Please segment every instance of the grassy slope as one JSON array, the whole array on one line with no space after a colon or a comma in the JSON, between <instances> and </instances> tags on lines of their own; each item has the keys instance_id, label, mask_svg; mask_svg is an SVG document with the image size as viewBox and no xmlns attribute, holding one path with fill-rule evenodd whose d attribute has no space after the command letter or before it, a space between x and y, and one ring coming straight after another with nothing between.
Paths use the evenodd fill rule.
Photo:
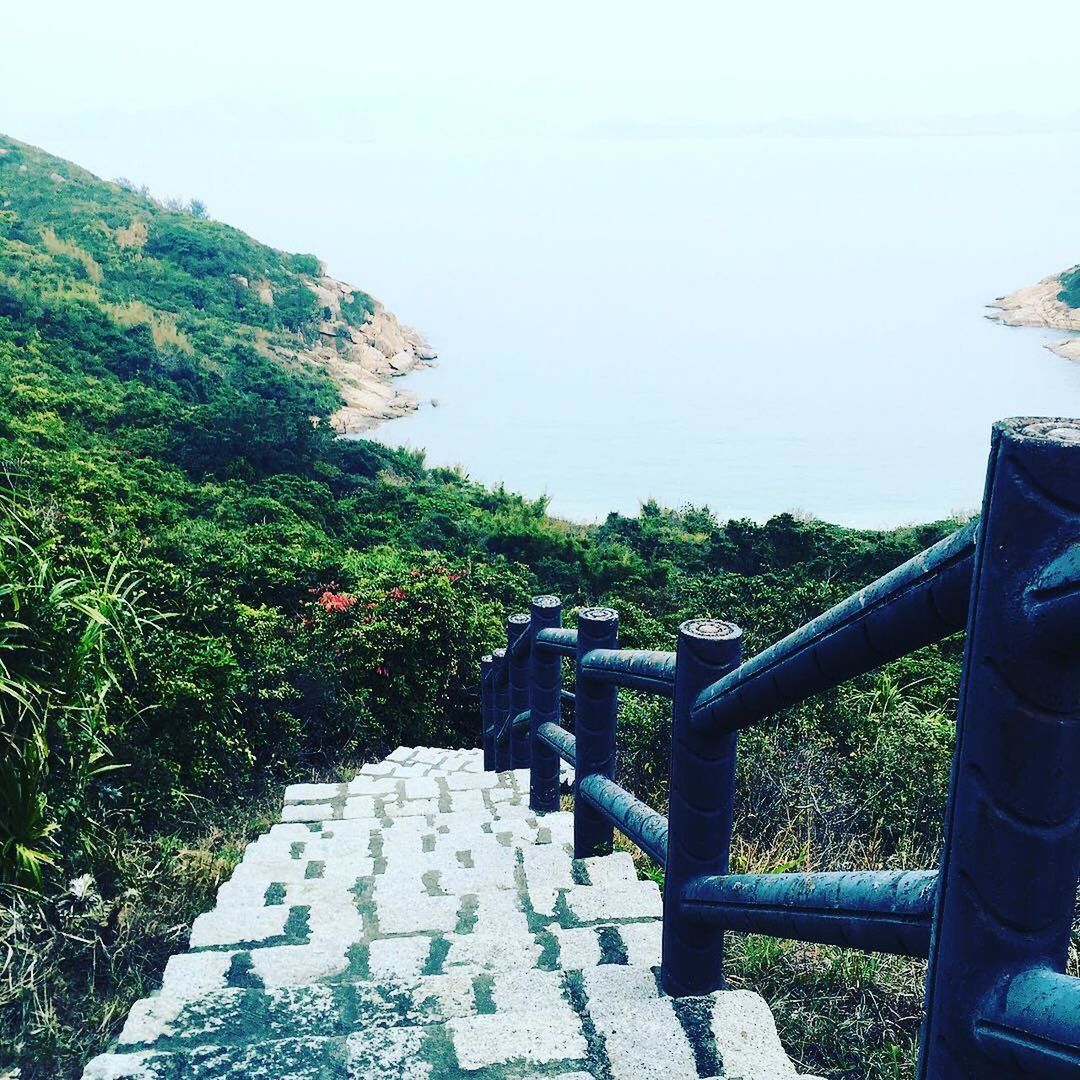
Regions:
<instances>
[{"instance_id":1,"label":"grassy slope","mask_svg":"<svg viewBox=\"0 0 1080 1080\"><path fill-rule=\"evenodd\" d=\"M0 693L0 732L22 764L23 803L0 804L0 844L17 835L52 860L40 890L11 892L12 864L0 864L13 900L0 921L0 936L32 963L9 964L0 977L0 1064L19 1063L27 1076L67 1076L111 1034L132 1000L147 990L245 839L265 826L266 796L282 778L318 775L401 742L469 743L476 737L476 658L498 640L505 612L535 591L559 591L570 605L603 601L621 609L625 645L668 648L679 619L702 614L736 619L755 651L944 534L953 522L881 533L848 530L782 515L765 524L717 521L704 507L673 512L652 504L588 530L555 520L537 503L369 442L340 442L309 421L336 408L336 391L316 373L285 369L258 347L262 334L283 343L304 341L316 319L304 283L317 261L272 250L226 226L166 208L39 151L0 136L0 452L10 502L0 502L0 532L36 555L0 564L0 622L11 616L6 586L33 598L23 628L0 640L0 660L52 702L40 724L51 750L47 770L30 768L25 720ZM949 757L958 651L953 641L788 713L776 728L743 737L736 865L758 870L932 863ZM909 1075L918 988L910 965L747 938L736 945L732 976L779 998L784 1037L807 1066L844 1078ZM101 646L115 676L89 726L71 703L90 683L78 619L39 582L76 579L97 596L113 562L136 577L147 619ZM667 728L663 703L627 695L620 734L621 776L658 806L666 802ZM120 771L92 776L79 763L104 750ZM257 295L264 281L284 300L269 308ZM49 683L58 667L74 674L63 689ZM83 874L93 886L72 892L67 883Z\"/></svg>"}]
</instances>

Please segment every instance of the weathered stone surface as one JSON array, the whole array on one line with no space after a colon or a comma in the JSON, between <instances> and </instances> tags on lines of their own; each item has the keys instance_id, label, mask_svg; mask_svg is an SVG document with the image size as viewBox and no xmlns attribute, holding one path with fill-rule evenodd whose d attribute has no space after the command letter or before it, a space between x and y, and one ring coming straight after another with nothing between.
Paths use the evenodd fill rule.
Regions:
<instances>
[{"instance_id":1,"label":"weathered stone surface","mask_svg":"<svg viewBox=\"0 0 1080 1080\"><path fill-rule=\"evenodd\" d=\"M369 967L371 976L376 979L399 979L411 976L419 976L427 963L431 948L431 937L424 935L403 937L383 938L371 942L369 946Z\"/></svg>"},{"instance_id":2,"label":"weathered stone surface","mask_svg":"<svg viewBox=\"0 0 1080 1080\"><path fill-rule=\"evenodd\" d=\"M426 1033L416 1028L391 1029L371 1030L349 1036L347 1043L348 1080L423 1080L434 1075L431 1065L419 1056Z\"/></svg>"},{"instance_id":3,"label":"weathered stone surface","mask_svg":"<svg viewBox=\"0 0 1080 1080\"><path fill-rule=\"evenodd\" d=\"M796 1075L796 1071L782 1048L771 1011L759 994L741 989L714 994L712 1026L717 1049L724 1066L725 1075L743 1080L757 1080L761 1076L779 1077Z\"/></svg>"},{"instance_id":4,"label":"weathered stone surface","mask_svg":"<svg viewBox=\"0 0 1080 1080\"><path fill-rule=\"evenodd\" d=\"M583 1059L587 1052L587 1044L575 1014L567 1008L566 1014L560 1013L553 1016L542 1013L497 1015L488 1015L452 1020L447 1023L460 1066L466 1070L476 1070L504 1063L520 1061L535 1064L566 1060Z\"/></svg>"},{"instance_id":5,"label":"weathered stone surface","mask_svg":"<svg viewBox=\"0 0 1080 1080\"><path fill-rule=\"evenodd\" d=\"M594 1000L590 998L589 1011L598 1033L602 1035L614 1080L696 1080L698 1074L694 1052L669 999L628 1001L624 998L608 1002L600 995Z\"/></svg>"},{"instance_id":6,"label":"weathered stone surface","mask_svg":"<svg viewBox=\"0 0 1080 1080\"><path fill-rule=\"evenodd\" d=\"M296 803L286 805L282 812L282 819L286 822L315 822L333 818L335 814L333 805L329 803Z\"/></svg>"},{"instance_id":7,"label":"weathered stone surface","mask_svg":"<svg viewBox=\"0 0 1080 1080\"><path fill-rule=\"evenodd\" d=\"M285 788L284 798L286 803L297 802L328 802L338 797L343 789L341 784L317 784L303 783L291 785Z\"/></svg>"},{"instance_id":8,"label":"weathered stone surface","mask_svg":"<svg viewBox=\"0 0 1080 1080\"><path fill-rule=\"evenodd\" d=\"M602 955L597 928L589 927L566 929L554 924L550 928L550 932L558 943L558 959L560 967L566 970L590 967L600 964Z\"/></svg>"},{"instance_id":9,"label":"weathered stone surface","mask_svg":"<svg viewBox=\"0 0 1080 1080\"><path fill-rule=\"evenodd\" d=\"M236 907L223 910L215 909L196 918L192 927L189 944L191 948L245 942L254 942L283 935L290 909L282 905L267 907Z\"/></svg>"},{"instance_id":10,"label":"weathered stone surface","mask_svg":"<svg viewBox=\"0 0 1080 1080\"><path fill-rule=\"evenodd\" d=\"M341 939L312 941L308 944L285 945L254 949L250 953L252 974L266 987L275 987L307 984L345 973L348 966L348 949L352 943L347 936Z\"/></svg>"},{"instance_id":11,"label":"weathered stone surface","mask_svg":"<svg viewBox=\"0 0 1080 1080\"><path fill-rule=\"evenodd\" d=\"M659 890L655 883L650 881L639 881L632 884L607 889L590 886L577 886L566 893L567 907L574 918L583 923L660 917L662 913L662 902Z\"/></svg>"},{"instance_id":12,"label":"weathered stone surface","mask_svg":"<svg viewBox=\"0 0 1080 1080\"><path fill-rule=\"evenodd\" d=\"M694 1050L672 1002L659 993L654 968L660 960L660 895L654 883L638 881L630 857L624 853L573 863L573 817L566 812L535 815L528 806L528 772L483 773L481 752L400 747L384 762L368 764L346 784L298 784L288 787L282 822L249 846L231 879L219 888L216 907L193 924L190 952L169 958L161 991L134 1005L114 1052L98 1056L86 1068L88 1080L195 1080L226 1077L302 1080L318 1078L453 1078L480 1071L486 1080L560 1077L564 1080L697 1077ZM742 991L715 995L707 1005L726 1079L763 1080L794 1075L765 1004L755 995ZM590 1047L582 1024L587 1018L599 1036Z\"/></svg>"},{"instance_id":13,"label":"weathered stone surface","mask_svg":"<svg viewBox=\"0 0 1080 1080\"><path fill-rule=\"evenodd\" d=\"M581 861L590 884L597 887L610 887L635 884L638 880L632 857L626 852L617 852L600 858L589 858Z\"/></svg>"}]
</instances>

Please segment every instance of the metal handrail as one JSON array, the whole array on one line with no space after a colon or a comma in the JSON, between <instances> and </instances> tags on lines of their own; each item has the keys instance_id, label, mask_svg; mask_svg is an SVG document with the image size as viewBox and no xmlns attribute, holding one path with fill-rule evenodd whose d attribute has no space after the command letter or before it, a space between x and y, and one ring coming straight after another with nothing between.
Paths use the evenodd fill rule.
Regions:
<instances>
[{"instance_id":1,"label":"metal handrail","mask_svg":"<svg viewBox=\"0 0 1080 1080\"><path fill-rule=\"evenodd\" d=\"M932 913L938 877L937 871L868 871L704 876L690 881L682 891L682 908L691 920L722 925L726 929L797 938L801 940L925 958L928 954Z\"/></svg>"},{"instance_id":2,"label":"metal handrail","mask_svg":"<svg viewBox=\"0 0 1080 1080\"><path fill-rule=\"evenodd\" d=\"M574 854L581 858L607 850L616 826L665 869L661 987L672 996L706 993L723 986L723 933L734 930L928 958L927 1016L920 1048L919 1080L970 1074L997 1080L1018 1076L1080 1076L1080 981L1064 974L1080 856L1080 558L1080 421L1023 419L995 424L982 516L741 664L741 632L733 624L694 619L681 625L675 653L619 649L617 613L603 607L582 610L577 630L563 628L558 598L535 598L530 615L508 619L507 646L483 661L484 760L531 766L530 805L538 814L558 809L558 759L575 767ZM941 868L934 870L731 875L729 865L737 732L762 718L966 627L967 632ZM664 817L615 782L617 690L620 686L673 698L669 817ZM563 656L575 659L576 691L561 688ZM565 701L574 701L575 734L558 721Z\"/></svg>"},{"instance_id":3,"label":"metal handrail","mask_svg":"<svg viewBox=\"0 0 1080 1080\"><path fill-rule=\"evenodd\" d=\"M537 736L546 743L569 764L576 767L576 739L574 735L553 722L546 722L538 727Z\"/></svg>"},{"instance_id":4,"label":"metal handrail","mask_svg":"<svg viewBox=\"0 0 1080 1080\"><path fill-rule=\"evenodd\" d=\"M575 656L577 645L577 631L573 629L559 627L540 630L537 634L535 641L538 648L551 651L571 657Z\"/></svg>"},{"instance_id":5,"label":"metal handrail","mask_svg":"<svg viewBox=\"0 0 1080 1080\"><path fill-rule=\"evenodd\" d=\"M694 726L719 732L746 727L783 708L963 629L970 597L973 564L978 524L976 520L851 596L707 687L696 699L691 715Z\"/></svg>"},{"instance_id":6,"label":"metal handrail","mask_svg":"<svg viewBox=\"0 0 1080 1080\"><path fill-rule=\"evenodd\" d=\"M622 649L594 649L583 656L580 662L580 674L621 687L657 693L670 697L674 694L675 666L676 653L672 652Z\"/></svg>"},{"instance_id":7,"label":"metal handrail","mask_svg":"<svg viewBox=\"0 0 1080 1080\"><path fill-rule=\"evenodd\" d=\"M578 781L576 792L611 819L614 824L662 867L667 863L668 823L665 817L608 778L598 774L591 774Z\"/></svg>"}]
</instances>

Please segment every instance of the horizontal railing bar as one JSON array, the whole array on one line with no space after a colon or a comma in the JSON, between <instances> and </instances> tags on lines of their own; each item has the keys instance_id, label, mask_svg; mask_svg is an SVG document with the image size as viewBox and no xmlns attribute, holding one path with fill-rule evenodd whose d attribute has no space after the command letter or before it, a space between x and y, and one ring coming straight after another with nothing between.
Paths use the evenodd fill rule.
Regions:
<instances>
[{"instance_id":1,"label":"horizontal railing bar","mask_svg":"<svg viewBox=\"0 0 1080 1080\"><path fill-rule=\"evenodd\" d=\"M925 958L928 954L932 913L937 881L937 871L870 871L854 872L705 876L691 880L683 890L682 909L688 917L732 930Z\"/></svg>"},{"instance_id":2,"label":"horizontal railing bar","mask_svg":"<svg viewBox=\"0 0 1080 1080\"><path fill-rule=\"evenodd\" d=\"M529 725L531 717L531 710L526 709L513 718L510 726L512 731Z\"/></svg>"},{"instance_id":3,"label":"horizontal railing bar","mask_svg":"<svg viewBox=\"0 0 1080 1080\"><path fill-rule=\"evenodd\" d=\"M1009 1067L1010 1074L1046 1077L1075 1077L1080 1074L1080 979L1045 969L1033 969L1012 976L1003 994L995 996L994 1007L974 1022L975 1036L987 1053Z\"/></svg>"},{"instance_id":4,"label":"horizontal railing bar","mask_svg":"<svg viewBox=\"0 0 1080 1080\"><path fill-rule=\"evenodd\" d=\"M593 774L578 780L577 793L605 815L621 831L632 840L662 867L666 864L667 854L668 823L666 818L608 778L598 774Z\"/></svg>"},{"instance_id":5,"label":"horizontal railing bar","mask_svg":"<svg viewBox=\"0 0 1080 1080\"><path fill-rule=\"evenodd\" d=\"M560 696L563 701L572 702L576 700L575 692L564 689L560 689Z\"/></svg>"},{"instance_id":6,"label":"horizontal railing bar","mask_svg":"<svg viewBox=\"0 0 1080 1080\"><path fill-rule=\"evenodd\" d=\"M577 639L577 631L570 628L557 627L540 630L536 635L536 643L539 648L543 648L572 657L576 655Z\"/></svg>"},{"instance_id":7,"label":"horizontal railing bar","mask_svg":"<svg viewBox=\"0 0 1080 1080\"><path fill-rule=\"evenodd\" d=\"M581 662L581 674L605 682L628 688L672 696L674 692L675 664L675 653L643 650L613 649L594 649L585 654Z\"/></svg>"},{"instance_id":8,"label":"horizontal railing bar","mask_svg":"<svg viewBox=\"0 0 1080 1080\"><path fill-rule=\"evenodd\" d=\"M690 717L695 727L726 731L747 727L774 712L964 628L970 595L977 521L972 522L761 652L701 692Z\"/></svg>"},{"instance_id":9,"label":"horizontal railing bar","mask_svg":"<svg viewBox=\"0 0 1080 1080\"><path fill-rule=\"evenodd\" d=\"M576 737L557 724L549 721L540 725L537 730L537 736L558 753L563 760L576 767Z\"/></svg>"}]
</instances>

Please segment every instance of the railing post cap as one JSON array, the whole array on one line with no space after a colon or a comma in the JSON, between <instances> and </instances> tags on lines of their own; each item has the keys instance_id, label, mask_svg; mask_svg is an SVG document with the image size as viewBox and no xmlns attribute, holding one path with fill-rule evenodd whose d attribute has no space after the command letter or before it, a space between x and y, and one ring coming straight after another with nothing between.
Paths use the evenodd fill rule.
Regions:
<instances>
[{"instance_id":1,"label":"railing post cap","mask_svg":"<svg viewBox=\"0 0 1080 1080\"><path fill-rule=\"evenodd\" d=\"M492 660L500 659L504 658L506 654L507 649L503 647L499 647L492 650Z\"/></svg>"},{"instance_id":2,"label":"railing post cap","mask_svg":"<svg viewBox=\"0 0 1080 1080\"><path fill-rule=\"evenodd\" d=\"M1016 456L1023 469L1036 479L1037 487L1054 502L1065 507L1075 506L1080 500L1080 419L1060 417L1020 417L998 421L994 426L993 442L1008 454Z\"/></svg>"},{"instance_id":3,"label":"railing post cap","mask_svg":"<svg viewBox=\"0 0 1080 1080\"><path fill-rule=\"evenodd\" d=\"M532 597L531 604L533 608L548 609L561 607L561 599L556 596L548 594Z\"/></svg>"},{"instance_id":4,"label":"railing post cap","mask_svg":"<svg viewBox=\"0 0 1080 1080\"><path fill-rule=\"evenodd\" d=\"M1037 442L1059 446L1080 445L1080 419L1064 417L1013 417L996 422L993 427L1004 436L1016 441Z\"/></svg>"},{"instance_id":5,"label":"railing post cap","mask_svg":"<svg viewBox=\"0 0 1080 1080\"><path fill-rule=\"evenodd\" d=\"M679 636L706 641L717 640L724 640L728 641L741 638L742 630L737 624L721 620L709 618L698 618L685 621L679 627Z\"/></svg>"},{"instance_id":6,"label":"railing post cap","mask_svg":"<svg viewBox=\"0 0 1080 1080\"><path fill-rule=\"evenodd\" d=\"M508 616L507 621L508 627L514 627L528 624L530 620L530 615L527 613L515 613Z\"/></svg>"},{"instance_id":7,"label":"railing post cap","mask_svg":"<svg viewBox=\"0 0 1080 1080\"><path fill-rule=\"evenodd\" d=\"M492 654L484 654L481 658L481 665L489 665L493 662L494 658Z\"/></svg>"},{"instance_id":8,"label":"railing post cap","mask_svg":"<svg viewBox=\"0 0 1080 1080\"><path fill-rule=\"evenodd\" d=\"M597 606L583 609L579 614L579 621L594 623L600 623L618 621L618 614L614 609Z\"/></svg>"},{"instance_id":9,"label":"railing post cap","mask_svg":"<svg viewBox=\"0 0 1080 1080\"><path fill-rule=\"evenodd\" d=\"M678 645L680 650L688 649L694 654L707 662L723 662L738 658L738 651L741 647L742 631L739 626L731 622L709 618L697 618L685 621L679 626Z\"/></svg>"}]
</instances>

